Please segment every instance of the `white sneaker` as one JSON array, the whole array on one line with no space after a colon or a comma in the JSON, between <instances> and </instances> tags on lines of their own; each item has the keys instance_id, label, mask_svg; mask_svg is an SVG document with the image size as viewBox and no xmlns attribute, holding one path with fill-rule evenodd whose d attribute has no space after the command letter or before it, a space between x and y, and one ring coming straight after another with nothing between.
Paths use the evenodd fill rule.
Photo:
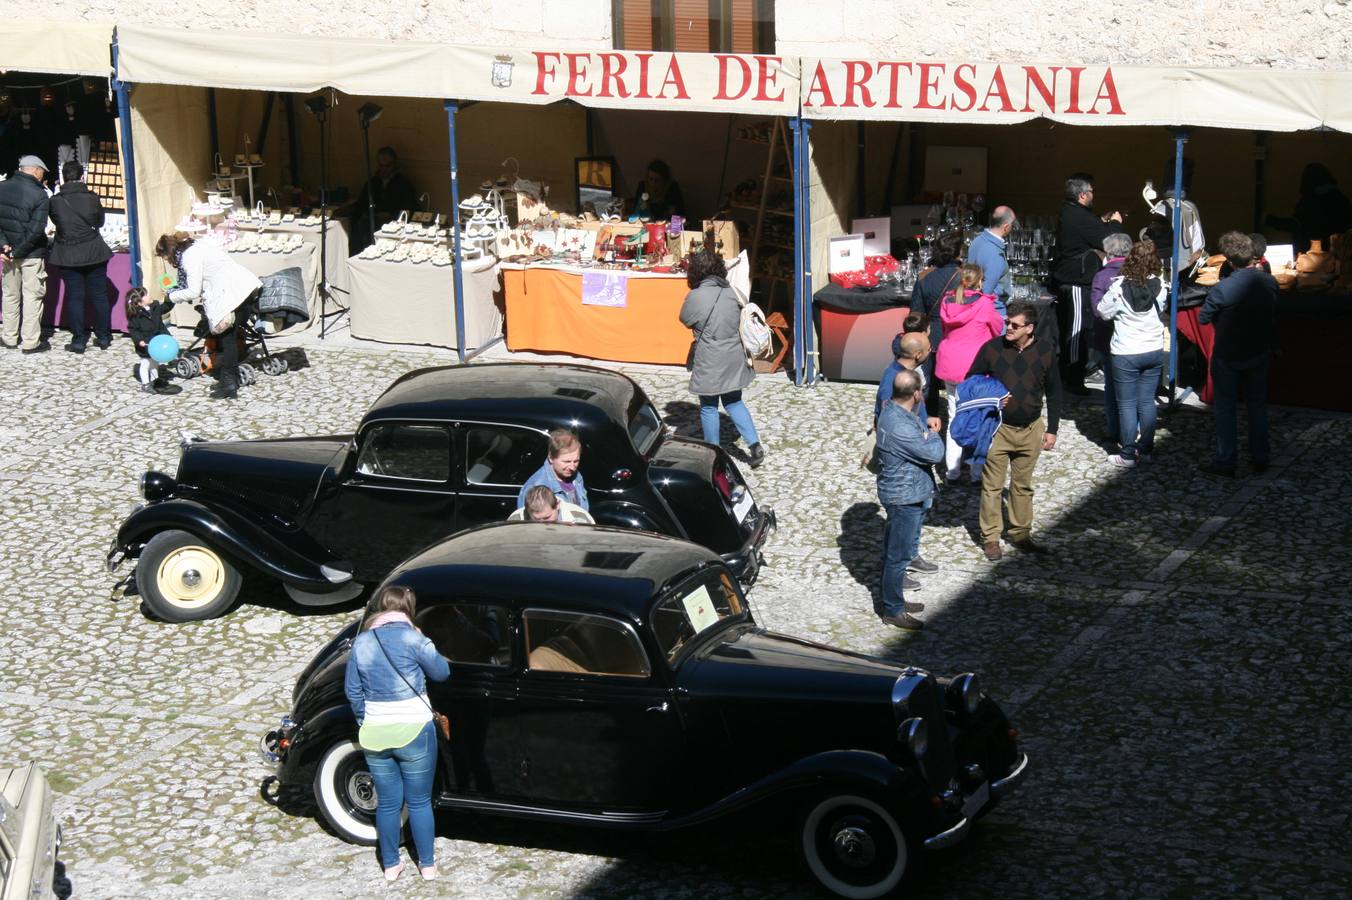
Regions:
<instances>
[{"instance_id":1,"label":"white sneaker","mask_svg":"<svg viewBox=\"0 0 1352 900\"><path fill-rule=\"evenodd\" d=\"M1108 457L1108 462L1115 467L1126 468L1130 468L1136 466L1136 460L1126 458L1119 454L1114 454Z\"/></svg>"}]
</instances>

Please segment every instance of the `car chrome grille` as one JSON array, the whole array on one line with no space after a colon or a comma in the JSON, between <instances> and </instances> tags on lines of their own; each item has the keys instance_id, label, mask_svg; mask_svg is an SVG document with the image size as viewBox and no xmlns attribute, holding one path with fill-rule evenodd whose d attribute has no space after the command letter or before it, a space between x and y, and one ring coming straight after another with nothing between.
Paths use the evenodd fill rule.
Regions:
<instances>
[{"instance_id":1,"label":"car chrome grille","mask_svg":"<svg viewBox=\"0 0 1352 900\"><path fill-rule=\"evenodd\" d=\"M925 758L925 776L932 789L941 794L953 775L952 749L950 745L943 692L933 675L926 674L923 683L912 690L906 702L909 715L922 717L928 725L929 748Z\"/></svg>"}]
</instances>

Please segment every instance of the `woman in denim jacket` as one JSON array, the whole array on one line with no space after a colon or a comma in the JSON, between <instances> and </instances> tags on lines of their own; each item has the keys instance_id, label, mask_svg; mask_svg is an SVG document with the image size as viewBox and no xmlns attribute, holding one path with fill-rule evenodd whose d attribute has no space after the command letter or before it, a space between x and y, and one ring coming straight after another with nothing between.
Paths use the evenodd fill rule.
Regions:
<instances>
[{"instance_id":1,"label":"woman in denim jacket","mask_svg":"<svg viewBox=\"0 0 1352 900\"><path fill-rule=\"evenodd\" d=\"M406 802L420 871L424 881L436 878L434 818L430 801L437 756L436 730L426 690L426 680L445 681L450 675L449 663L414 625L415 599L412 589L392 585L381 592L375 611L353 641L345 671L345 692L360 728L358 737L377 791L376 827L379 858L387 881L394 882L405 867L398 859L402 809Z\"/></svg>"}]
</instances>

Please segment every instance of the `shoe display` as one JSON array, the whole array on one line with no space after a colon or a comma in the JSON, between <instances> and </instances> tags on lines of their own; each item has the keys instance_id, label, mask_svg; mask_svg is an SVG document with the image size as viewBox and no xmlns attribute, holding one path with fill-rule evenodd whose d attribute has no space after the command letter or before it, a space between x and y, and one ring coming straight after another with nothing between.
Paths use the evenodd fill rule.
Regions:
<instances>
[{"instance_id":1,"label":"shoe display","mask_svg":"<svg viewBox=\"0 0 1352 900\"><path fill-rule=\"evenodd\" d=\"M1030 538L1025 538L1017 541L1013 540L1009 541L1010 545L1023 552L1038 555L1045 555L1050 551L1044 546L1037 543Z\"/></svg>"},{"instance_id":2,"label":"shoe display","mask_svg":"<svg viewBox=\"0 0 1352 900\"><path fill-rule=\"evenodd\" d=\"M937 565L920 556L916 556L908 565L906 571L927 574L936 572L940 569Z\"/></svg>"},{"instance_id":3,"label":"shoe display","mask_svg":"<svg viewBox=\"0 0 1352 900\"><path fill-rule=\"evenodd\" d=\"M983 544L983 552L986 558L991 561L996 561L1002 558L1002 549L998 542L990 541Z\"/></svg>"},{"instance_id":4,"label":"shoe display","mask_svg":"<svg viewBox=\"0 0 1352 900\"><path fill-rule=\"evenodd\" d=\"M906 630L918 631L923 629L924 625L922 621L913 617L908 613L903 613L898 616L884 616L880 617L883 622L889 625Z\"/></svg>"},{"instance_id":5,"label":"shoe display","mask_svg":"<svg viewBox=\"0 0 1352 900\"><path fill-rule=\"evenodd\" d=\"M1235 477L1235 469L1222 467L1213 462L1198 466L1198 471L1203 474L1229 478Z\"/></svg>"},{"instance_id":6,"label":"shoe display","mask_svg":"<svg viewBox=\"0 0 1352 900\"><path fill-rule=\"evenodd\" d=\"M764 460L766 453L762 444L759 441L748 448L749 458L749 463L752 468L757 468Z\"/></svg>"}]
</instances>

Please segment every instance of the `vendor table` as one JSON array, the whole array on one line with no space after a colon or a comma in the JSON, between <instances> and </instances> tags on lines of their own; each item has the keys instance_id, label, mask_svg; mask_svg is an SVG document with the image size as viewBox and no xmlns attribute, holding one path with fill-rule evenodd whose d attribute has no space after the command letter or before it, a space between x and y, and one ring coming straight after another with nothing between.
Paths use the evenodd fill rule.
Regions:
<instances>
[{"instance_id":1,"label":"vendor table","mask_svg":"<svg viewBox=\"0 0 1352 900\"><path fill-rule=\"evenodd\" d=\"M423 344L453 348L457 347L452 266L435 266L430 263L391 262L378 258L367 260L355 255L347 261L350 278L350 331L354 337L393 343ZM503 316L494 299L498 284L498 266L494 260L469 262L462 270L466 350L480 348L502 334Z\"/></svg>"},{"instance_id":2,"label":"vendor table","mask_svg":"<svg viewBox=\"0 0 1352 900\"><path fill-rule=\"evenodd\" d=\"M623 362L685 365L693 335L679 320L680 307L689 291L684 274L629 273L618 270L596 270L562 266L502 264L508 349L566 353L579 356ZM595 305L583 303L583 279L586 274L619 275L627 280L623 305Z\"/></svg>"},{"instance_id":3,"label":"vendor table","mask_svg":"<svg viewBox=\"0 0 1352 900\"><path fill-rule=\"evenodd\" d=\"M110 305L112 330L125 333L127 329L127 319L125 301L126 292L130 287L130 275L131 271L130 254L124 250L114 252L108 264L107 277L107 295ZM69 327L67 312L65 308L65 287L62 281L60 267L48 264L47 269L47 288L42 319L44 328ZM94 312L92 303L86 299L85 327L93 329Z\"/></svg>"},{"instance_id":4,"label":"vendor table","mask_svg":"<svg viewBox=\"0 0 1352 900\"><path fill-rule=\"evenodd\" d=\"M318 287L320 278L318 246L305 242L297 249L286 253L254 252L232 252L228 254L231 259L258 276L269 275L287 268L299 267L302 271L310 317L309 321L290 329L287 333L303 330L316 321L320 310ZM175 304L170 316L170 321L173 325L192 327L200 322L200 316L192 304Z\"/></svg>"},{"instance_id":5,"label":"vendor table","mask_svg":"<svg viewBox=\"0 0 1352 900\"><path fill-rule=\"evenodd\" d=\"M330 285L342 291L350 290L350 281L347 269L347 263L349 255L349 229L348 220L344 218L328 218L326 228L326 236L324 240L324 260ZM312 225L304 225L293 222L274 226L268 225L264 233L299 233L306 242L314 246L318 252L321 242L320 228L318 224ZM318 285L318 277L314 282Z\"/></svg>"},{"instance_id":6,"label":"vendor table","mask_svg":"<svg viewBox=\"0 0 1352 900\"><path fill-rule=\"evenodd\" d=\"M830 284L813 294L819 335L820 373L829 380L876 382L892 359L891 344L909 312L909 292L896 287L882 287L875 289L848 289Z\"/></svg>"}]
</instances>

